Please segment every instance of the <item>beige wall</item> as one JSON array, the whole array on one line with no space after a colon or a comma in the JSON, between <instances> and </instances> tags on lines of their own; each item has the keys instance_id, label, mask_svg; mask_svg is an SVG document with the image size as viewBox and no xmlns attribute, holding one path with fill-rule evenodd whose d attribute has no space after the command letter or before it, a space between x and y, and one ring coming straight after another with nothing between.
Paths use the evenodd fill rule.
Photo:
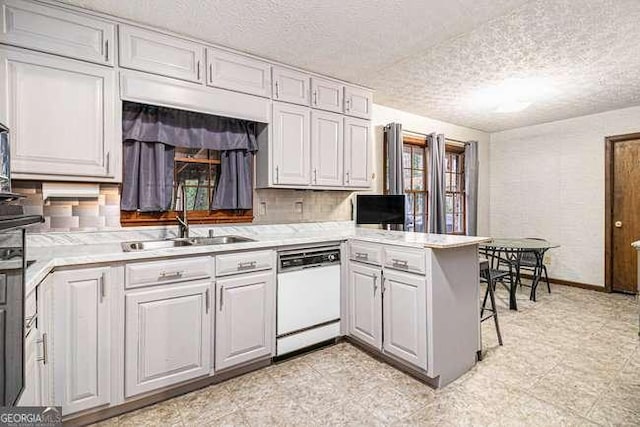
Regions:
<instances>
[{"instance_id":1,"label":"beige wall","mask_svg":"<svg viewBox=\"0 0 640 427\"><path fill-rule=\"evenodd\" d=\"M376 192L382 192L383 186L383 164L382 160L383 142L383 128L387 123L396 122L403 124L403 129L426 134L434 132L443 133L446 137L462 141L468 141L473 140L478 141L480 170L479 171L478 212L478 235L489 235L489 142L490 137L488 133L440 121L379 105L374 105L372 123L374 128L375 142L374 158L375 172L374 188Z\"/></svg>"},{"instance_id":2,"label":"beige wall","mask_svg":"<svg viewBox=\"0 0 640 427\"><path fill-rule=\"evenodd\" d=\"M495 133L491 135L490 152L490 232L495 236L543 237L562 246L549 252L549 273L551 277L604 287L604 137L640 131L640 106Z\"/></svg>"}]
</instances>

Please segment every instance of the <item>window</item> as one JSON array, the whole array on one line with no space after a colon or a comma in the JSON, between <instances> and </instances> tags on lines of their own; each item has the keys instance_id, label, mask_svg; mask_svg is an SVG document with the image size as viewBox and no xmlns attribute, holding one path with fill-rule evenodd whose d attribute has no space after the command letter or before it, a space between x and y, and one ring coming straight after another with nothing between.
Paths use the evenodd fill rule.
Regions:
<instances>
[{"instance_id":1,"label":"window","mask_svg":"<svg viewBox=\"0 0 640 427\"><path fill-rule=\"evenodd\" d=\"M406 201L407 231L428 232L428 208L429 200L428 159L428 148L425 138L417 137L410 135L403 135L403 167ZM447 234L466 234L465 213L465 194L464 147L455 141L447 140L445 158L445 207L446 229ZM385 158L385 169L387 164Z\"/></svg>"},{"instance_id":2,"label":"window","mask_svg":"<svg viewBox=\"0 0 640 427\"><path fill-rule=\"evenodd\" d=\"M406 136L403 139L403 164L404 182L406 198L406 210L407 222L406 227L407 231L427 232L428 228L427 220L428 216L427 156L426 141L416 138Z\"/></svg>"},{"instance_id":3,"label":"window","mask_svg":"<svg viewBox=\"0 0 640 427\"><path fill-rule=\"evenodd\" d=\"M466 230L465 223L465 186L464 163L464 148L449 144L446 149L445 160L445 185L446 201L445 205L446 231L449 234L465 234Z\"/></svg>"},{"instance_id":4,"label":"window","mask_svg":"<svg viewBox=\"0 0 640 427\"><path fill-rule=\"evenodd\" d=\"M164 212L143 212L121 211L121 224L129 226L163 224L176 224L176 215L181 215L182 204L180 187L184 185L188 220L194 224L240 222L252 222L254 213L250 210L241 210L237 211L221 210L212 211L211 206L214 191L219 178L220 168L220 152L215 150L199 149L189 149L176 147L174 162L174 183L171 210Z\"/></svg>"}]
</instances>

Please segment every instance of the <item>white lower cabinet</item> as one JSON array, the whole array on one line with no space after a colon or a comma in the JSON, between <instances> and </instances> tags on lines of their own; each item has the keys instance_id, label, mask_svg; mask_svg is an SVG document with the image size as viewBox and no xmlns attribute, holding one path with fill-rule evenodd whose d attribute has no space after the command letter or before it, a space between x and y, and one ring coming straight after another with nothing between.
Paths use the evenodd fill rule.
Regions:
<instances>
[{"instance_id":1,"label":"white lower cabinet","mask_svg":"<svg viewBox=\"0 0 640 427\"><path fill-rule=\"evenodd\" d=\"M62 406L63 416L108 404L110 400L110 298L108 290L110 286L110 267L55 272L51 283L40 286L52 286L51 292L45 296L47 300L42 315L42 361L46 370L45 398L44 405Z\"/></svg>"},{"instance_id":2,"label":"white lower cabinet","mask_svg":"<svg viewBox=\"0 0 640 427\"><path fill-rule=\"evenodd\" d=\"M216 353L215 364L216 370L226 369L243 363L274 354L275 330L275 276L273 270L268 272L237 275L218 280L216 286L216 293L217 305L216 312L215 343Z\"/></svg>"},{"instance_id":3,"label":"white lower cabinet","mask_svg":"<svg viewBox=\"0 0 640 427\"><path fill-rule=\"evenodd\" d=\"M426 370L427 364L426 342L427 336L426 305L426 285L424 276L388 270L385 270L383 280L383 317L384 333L383 348L384 352L391 354L421 368Z\"/></svg>"},{"instance_id":4,"label":"white lower cabinet","mask_svg":"<svg viewBox=\"0 0 640 427\"><path fill-rule=\"evenodd\" d=\"M127 293L125 297L125 397L129 397L163 387L210 374L211 343L211 281L205 280L193 283L181 283Z\"/></svg>"},{"instance_id":5,"label":"white lower cabinet","mask_svg":"<svg viewBox=\"0 0 640 427\"><path fill-rule=\"evenodd\" d=\"M381 273L379 268L369 266L357 263L351 262L349 267L348 286L348 292L349 334L364 342L379 349L382 347L382 304L381 281Z\"/></svg>"}]
</instances>

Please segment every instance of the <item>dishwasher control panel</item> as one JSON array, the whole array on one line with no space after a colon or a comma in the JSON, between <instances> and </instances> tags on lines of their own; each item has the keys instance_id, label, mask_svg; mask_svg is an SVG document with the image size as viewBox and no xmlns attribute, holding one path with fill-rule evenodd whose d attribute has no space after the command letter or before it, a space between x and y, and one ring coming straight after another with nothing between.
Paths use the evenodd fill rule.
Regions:
<instances>
[{"instance_id":1,"label":"dishwasher control panel","mask_svg":"<svg viewBox=\"0 0 640 427\"><path fill-rule=\"evenodd\" d=\"M278 267L280 271L309 268L333 264L340 263L340 248L318 248L300 251L280 253Z\"/></svg>"}]
</instances>

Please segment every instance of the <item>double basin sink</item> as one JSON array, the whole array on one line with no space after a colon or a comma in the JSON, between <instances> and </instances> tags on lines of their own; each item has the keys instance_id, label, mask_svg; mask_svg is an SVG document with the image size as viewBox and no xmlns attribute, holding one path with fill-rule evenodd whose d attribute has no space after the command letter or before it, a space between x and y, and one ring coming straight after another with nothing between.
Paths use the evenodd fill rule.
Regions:
<instances>
[{"instance_id":1,"label":"double basin sink","mask_svg":"<svg viewBox=\"0 0 640 427\"><path fill-rule=\"evenodd\" d=\"M187 238L181 238L162 240L128 242L122 243L122 247L125 252L165 249L171 248L190 246L200 246L219 245L236 243L251 242L256 241L247 237L228 235L230 236L199 237Z\"/></svg>"}]
</instances>

